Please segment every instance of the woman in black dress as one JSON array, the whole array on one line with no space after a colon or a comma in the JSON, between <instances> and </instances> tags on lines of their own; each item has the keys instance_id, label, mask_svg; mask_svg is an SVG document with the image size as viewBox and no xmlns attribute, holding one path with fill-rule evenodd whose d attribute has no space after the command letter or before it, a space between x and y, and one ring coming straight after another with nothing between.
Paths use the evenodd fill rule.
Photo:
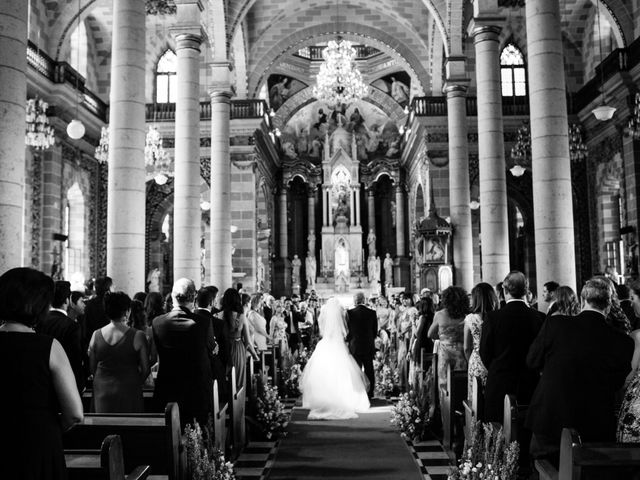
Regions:
<instances>
[{"instance_id":1,"label":"woman in black dress","mask_svg":"<svg viewBox=\"0 0 640 480\"><path fill-rule=\"evenodd\" d=\"M52 337L33 331L34 325L47 314L53 295L53 279L31 268L14 268L0 276L0 383L3 392L0 396L0 423L2 430L0 437L0 479L38 480L54 480L67 478L62 442L62 431L83 420L82 404L68 359L60 343Z\"/></svg>"}]
</instances>

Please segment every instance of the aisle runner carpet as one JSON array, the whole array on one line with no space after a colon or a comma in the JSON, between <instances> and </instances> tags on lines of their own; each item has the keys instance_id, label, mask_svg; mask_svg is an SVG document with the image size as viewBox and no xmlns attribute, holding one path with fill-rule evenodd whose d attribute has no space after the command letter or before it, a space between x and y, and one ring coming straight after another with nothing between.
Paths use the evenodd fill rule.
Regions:
<instances>
[{"instance_id":1,"label":"aisle runner carpet","mask_svg":"<svg viewBox=\"0 0 640 480\"><path fill-rule=\"evenodd\" d=\"M347 479L352 478L390 480L421 480L425 477L418 467L407 445L390 423L390 405L385 401L376 399L368 413L361 414L359 419L335 421L306 421L308 410L296 407L293 411L288 436L281 441L272 466L266 477L270 480L284 480Z\"/></svg>"}]
</instances>

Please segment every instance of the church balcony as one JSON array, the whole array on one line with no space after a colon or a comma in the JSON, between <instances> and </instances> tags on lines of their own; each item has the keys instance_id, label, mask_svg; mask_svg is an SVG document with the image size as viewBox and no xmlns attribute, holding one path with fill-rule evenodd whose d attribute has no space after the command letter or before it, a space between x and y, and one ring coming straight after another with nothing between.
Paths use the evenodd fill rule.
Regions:
<instances>
[{"instance_id":1,"label":"church balcony","mask_svg":"<svg viewBox=\"0 0 640 480\"><path fill-rule=\"evenodd\" d=\"M242 119L262 119L268 110L266 102L261 99L243 99L241 100L231 100L230 117L231 120ZM175 115L176 103L155 103L151 104L146 104L146 121L171 122L175 121ZM211 101L200 102L200 120L211 120Z\"/></svg>"}]
</instances>

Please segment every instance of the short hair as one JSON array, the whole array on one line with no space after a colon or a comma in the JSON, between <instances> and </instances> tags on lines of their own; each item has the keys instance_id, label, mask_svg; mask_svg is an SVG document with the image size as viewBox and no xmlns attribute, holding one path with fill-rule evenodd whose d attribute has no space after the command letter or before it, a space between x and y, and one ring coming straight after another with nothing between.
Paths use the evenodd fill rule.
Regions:
<instances>
[{"instance_id":1,"label":"short hair","mask_svg":"<svg viewBox=\"0 0 640 480\"><path fill-rule=\"evenodd\" d=\"M509 293L510 296L514 298L522 298L526 294L527 286L527 281L525 276L521 271L513 270L506 276L503 282L503 288L505 292Z\"/></svg>"},{"instance_id":2,"label":"short hair","mask_svg":"<svg viewBox=\"0 0 640 480\"><path fill-rule=\"evenodd\" d=\"M442 303L443 307L447 312L449 316L453 319L463 318L469 312L469 298L466 291L462 288L457 286L451 286L442 291Z\"/></svg>"},{"instance_id":3,"label":"short hair","mask_svg":"<svg viewBox=\"0 0 640 480\"><path fill-rule=\"evenodd\" d=\"M196 301L196 305L201 308L205 308L210 306L215 299L215 295L211 289L206 287L204 287L197 291Z\"/></svg>"},{"instance_id":4,"label":"short hair","mask_svg":"<svg viewBox=\"0 0 640 480\"><path fill-rule=\"evenodd\" d=\"M363 292L361 291L359 291L355 293L354 298L354 304L357 305L364 304L365 302L365 296Z\"/></svg>"},{"instance_id":5,"label":"short hair","mask_svg":"<svg viewBox=\"0 0 640 480\"><path fill-rule=\"evenodd\" d=\"M495 310L499 308L499 302L498 297L493 287L489 284L485 282L480 282L471 289L471 301L470 312L475 313L484 314Z\"/></svg>"},{"instance_id":6,"label":"short hair","mask_svg":"<svg viewBox=\"0 0 640 480\"><path fill-rule=\"evenodd\" d=\"M612 301L611 294L611 288L608 282L602 278L596 277L587 281L581 291L581 296L584 301L591 306L601 310L605 310L610 307Z\"/></svg>"},{"instance_id":7,"label":"short hair","mask_svg":"<svg viewBox=\"0 0 640 480\"><path fill-rule=\"evenodd\" d=\"M262 300L263 294L259 292L258 293L254 293L251 297L250 304L251 304L251 308L255 310L258 306L259 305L261 300Z\"/></svg>"},{"instance_id":8,"label":"short hair","mask_svg":"<svg viewBox=\"0 0 640 480\"><path fill-rule=\"evenodd\" d=\"M196 289L193 280L186 278L181 278L174 282L171 294L172 299L174 304L182 304L190 302L194 300L196 295Z\"/></svg>"},{"instance_id":9,"label":"short hair","mask_svg":"<svg viewBox=\"0 0 640 480\"><path fill-rule=\"evenodd\" d=\"M127 294L121 291L115 292L107 292L104 296L103 300L105 315L110 320L117 320L124 316L127 311L131 308L131 299Z\"/></svg>"},{"instance_id":10,"label":"short hair","mask_svg":"<svg viewBox=\"0 0 640 480\"><path fill-rule=\"evenodd\" d=\"M622 284L618 284L614 286L619 300L626 300L630 298L630 290L629 286Z\"/></svg>"},{"instance_id":11,"label":"short hair","mask_svg":"<svg viewBox=\"0 0 640 480\"><path fill-rule=\"evenodd\" d=\"M577 296L571 287L562 285L556 289L556 300L554 304L557 312L563 315L574 316L580 312L580 305L578 301Z\"/></svg>"},{"instance_id":12,"label":"short hair","mask_svg":"<svg viewBox=\"0 0 640 480\"><path fill-rule=\"evenodd\" d=\"M69 281L57 280L54 285L54 295L51 304L53 308L61 308L67 300L68 301L71 295L71 285Z\"/></svg>"},{"instance_id":13,"label":"short hair","mask_svg":"<svg viewBox=\"0 0 640 480\"><path fill-rule=\"evenodd\" d=\"M85 297L85 293L80 291L72 291L70 296L70 300L72 304L77 304L77 303L80 299Z\"/></svg>"},{"instance_id":14,"label":"short hair","mask_svg":"<svg viewBox=\"0 0 640 480\"><path fill-rule=\"evenodd\" d=\"M53 298L54 284L52 278L37 270L30 268L21 267L10 269L0 277L0 320L18 322L29 327L33 327L45 318Z\"/></svg>"},{"instance_id":15,"label":"short hair","mask_svg":"<svg viewBox=\"0 0 640 480\"><path fill-rule=\"evenodd\" d=\"M232 312L243 313L243 308L240 294L239 294L238 290L232 288L228 288L224 293L222 298L221 305L223 312Z\"/></svg>"},{"instance_id":16,"label":"short hair","mask_svg":"<svg viewBox=\"0 0 640 480\"><path fill-rule=\"evenodd\" d=\"M109 291L113 284L113 280L110 277L106 276L95 279L94 287L96 294L96 296L100 297L104 295L105 293Z\"/></svg>"},{"instance_id":17,"label":"short hair","mask_svg":"<svg viewBox=\"0 0 640 480\"><path fill-rule=\"evenodd\" d=\"M553 281L549 281L545 283L544 282L544 287L546 287L547 291L551 293L555 292L559 287L560 286L557 282Z\"/></svg>"},{"instance_id":18,"label":"short hair","mask_svg":"<svg viewBox=\"0 0 640 480\"><path fill-rule=\"evenodd\" d=\"M130 306L131 312L127 324L128 326L137 330L145 331L144 330L147 324L145 317L144 305L140 300L132 299Z\"/></svg>"},{"instance_id":19,"label":"short hair","mask_svg":"<svg viewBox=\"0 0 640 480\"><path fill-rule=\"evenodd\" d=\"M149 326L154 318L161 315L165 313L164 307L163 303L164 303L162 295L158 292L149 292L145 299L144 305L146 321Z\"/></svg>"}]
</instances>

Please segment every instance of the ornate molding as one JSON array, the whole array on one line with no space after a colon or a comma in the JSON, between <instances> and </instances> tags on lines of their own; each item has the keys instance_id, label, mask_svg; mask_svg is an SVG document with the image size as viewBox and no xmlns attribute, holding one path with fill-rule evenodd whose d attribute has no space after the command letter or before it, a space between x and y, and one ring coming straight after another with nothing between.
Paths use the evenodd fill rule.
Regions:
<instances>
[{"instance_id":1,"label":"ornate molding","mask_svg":"<svg viewBox=\"0 0 640 480\"><path fill-rule=\"evenodd\" d=\"M39 154L35 153L32 157L32 171L31 175L32 185L31 212L31 266L36 269L40 269L40 240L42 236L42 231L41 227L42 219L42 160Z\"/></svg>"}]
</instances>

